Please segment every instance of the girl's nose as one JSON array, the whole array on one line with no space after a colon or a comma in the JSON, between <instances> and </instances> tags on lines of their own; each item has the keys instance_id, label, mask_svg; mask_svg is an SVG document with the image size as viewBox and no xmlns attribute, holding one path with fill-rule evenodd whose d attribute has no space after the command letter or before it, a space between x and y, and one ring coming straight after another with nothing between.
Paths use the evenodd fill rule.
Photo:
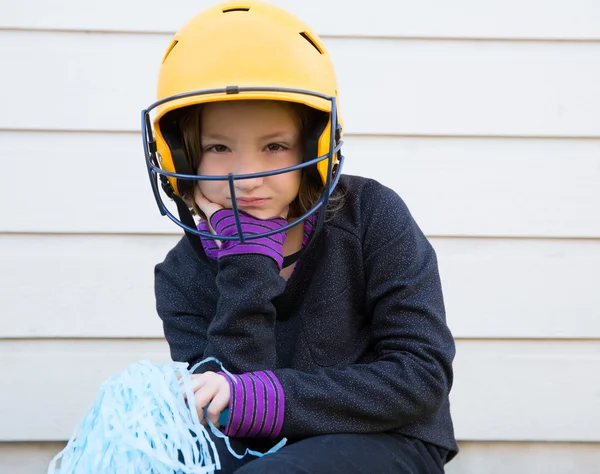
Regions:
<instances>
[{"instance_id":1,"label":"girl's nose","mask_svg":"<svg viewBox=\"0 0 600 474\"><path fill-rule=\"evenodd\" d=\"M247 179L235 179L235 188L241 191L245 192L249 192L261 186L263 182L263 178L251 178Z\"/></svg>"},{"instance_id":2,"label":"girl's nose","mask_svg":"<svg viewBox=\"0 0 600 474\"><path fill-rule=\"evenodd\" d=\"M234 174L238 175L251 174L264 171L259 165L259 160L257 160L251 156L245 156L238 161L238 166L235 167ZM263 184L263 177L258 178L240 179L235 179L235 187L241 191L248 192L259 187Z\"/></svg>"}]
</instances>

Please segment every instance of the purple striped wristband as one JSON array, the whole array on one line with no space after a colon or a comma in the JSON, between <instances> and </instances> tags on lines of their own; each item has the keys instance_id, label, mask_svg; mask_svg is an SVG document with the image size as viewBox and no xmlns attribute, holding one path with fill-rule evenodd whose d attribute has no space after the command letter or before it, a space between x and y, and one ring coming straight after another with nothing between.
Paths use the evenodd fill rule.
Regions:
<instances>
[{"instance_id":1,"label":"purple striped wristband","mask_svg":"<svg viewBox=\"0 0 600 474\"><path fill-rule=\"evenodd\" d=\"M204 237L200 237L203 248L208 258L213 260L217 260L218 256L219 248L216 240ZM206 220L202 220L198 223L197 228L198 230L203 232L210 233L210 229Z\"/></svg>"},{"instance_id":2,"label":"purple striped wristband","mask_svg":"<svg viewBox=\"0 0 600 474\"><path fill-rule=\"evenodd\" d=\"M269 371L259 371L238 375L233 375L233 379L223 372L218 372L227 378L230 386L229 418L226 426L221 428L224 434L231 437L248 438L277 438L281 432L284 418L285 398L282 386L273 372Z\"/></svg>"},{"instance_id":3,"label":"purple striped wristband","mask_svg":"<svg viewBox=\"0 0 600 474\"><path fill-rule=\"evenodd\" d=\"M269 236L256 239L246 240L243 244L238 240L227 240L222 242L217 252L218 258L230 255L259 254L265 255L273 259L281 270L283 263L283 244L287 235L287 231L281 231ZM280 217L268 219L259 219L243 211L238 211L243 234L259 234L280 229L287 224L286 220ZM233 236L238 233L235 223L234 211L230 209L220 209L213 214L210 219L211 225L217 235L228 236ZM214 246L210 251L215 251ZM206 250L207 245L203 244Z\"/></svg>"}]
</instances>

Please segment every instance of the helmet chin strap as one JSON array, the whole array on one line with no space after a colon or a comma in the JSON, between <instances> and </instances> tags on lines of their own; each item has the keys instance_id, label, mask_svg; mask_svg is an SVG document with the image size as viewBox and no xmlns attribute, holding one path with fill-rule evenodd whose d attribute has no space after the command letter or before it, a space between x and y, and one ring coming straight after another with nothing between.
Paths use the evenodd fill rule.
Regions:
<instances>
[{"instance_id":1,"label":"helmet chin strap","mask_svg":"<svg viewBox=\"0 0 600 474\"><path fill-rule=\"evenodd\" d=\"M170 197L175 201L181 222L187 226L192 228L196 228L196 224L188 207L182 199L174 194ZM199 236L192 233L185 229L183 229L188 240L197 256L201 259L208 259L204 250Z\"/></svg>"},{"instance_id":2,"label":"helmet chin strap","mask_svg":"<svg viewBox=\"0 0 600 474\"><path fill-rule=\"evenodd\" d=\"M195 228L196 224L188 207L184 201L178 196L173 193L170 197L175 201L180 219L182 223L191 228ZM185 234L198 258L205 260L207 257L201 242L200 237L184 229ZM283 269L298 261L308 246L308 244L293 254L284 257L283 264ZM313 238L320 230L322 226L322 220L321 213L324 217L324 208L322 207L319 211L319 217L317 225L310 238L309 243L311 242Z\"/></svg>"}]
</instances>

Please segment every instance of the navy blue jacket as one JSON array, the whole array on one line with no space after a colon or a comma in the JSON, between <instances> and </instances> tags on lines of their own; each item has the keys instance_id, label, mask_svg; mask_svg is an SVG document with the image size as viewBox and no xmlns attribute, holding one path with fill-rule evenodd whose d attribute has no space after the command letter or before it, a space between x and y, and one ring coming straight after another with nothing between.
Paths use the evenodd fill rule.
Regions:
<instances>
[{"instance_id":1,"label":"navy blue jacket","mask_svg":"<svg viewBox=\"0 0 600 474\"><path fill-rule=\"evenodd\" d=\"M158 313L162 320L173 360L193 364L209 356L218 358L228 370L236 374L266 369L275 374L285 392L285 411L281 435L293 439L328 433L361 433L395 431L449 449L449 460L457 451L448 399L453 379L454 340L446 324L443 298L435 252L415 222L405 204L395 192L372 179L343 175L338 186L345 194L345 206L330 218L312 239L288 282L281 278L275 261L262 255L239 255L216 260L198 258L185 236L155 269L155 290Z\"/></svg>"}]
</instances>

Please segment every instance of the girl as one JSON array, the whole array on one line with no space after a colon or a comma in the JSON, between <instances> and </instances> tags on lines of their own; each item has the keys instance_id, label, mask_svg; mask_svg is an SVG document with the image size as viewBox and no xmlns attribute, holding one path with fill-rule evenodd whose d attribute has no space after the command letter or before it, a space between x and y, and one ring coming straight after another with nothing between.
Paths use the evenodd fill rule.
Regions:
<instances>
[{"instance_id":1,"label":"girl","mask_svg":"<svg viewBox=\"0 0 600 474\"><path fill-rule=\"evenodd\" d=\"M143 112L143 133L150 180L160 209L187 232L155 270L155 290L158 310L173 360L193 364L213 356L223 364L203 364L195 374L195 406L201 419L205 415L227 435L240 454L247 448L265 450L285 437L289 441L281 450L260 458L249 456L239 460L229 455L216 438L224 472L383 473L440 473L457 451L448 403L455 346L447 325L435 253L398 194L373 180L339 174L343 163L337 87L331 59L321 40L297 18L278 8L256 1L219 4L201 13L176 34L163 59L159 79L159 101ZM157 181L178 206L179 220L166 209Z\"/></svg>"}]
</instances>

